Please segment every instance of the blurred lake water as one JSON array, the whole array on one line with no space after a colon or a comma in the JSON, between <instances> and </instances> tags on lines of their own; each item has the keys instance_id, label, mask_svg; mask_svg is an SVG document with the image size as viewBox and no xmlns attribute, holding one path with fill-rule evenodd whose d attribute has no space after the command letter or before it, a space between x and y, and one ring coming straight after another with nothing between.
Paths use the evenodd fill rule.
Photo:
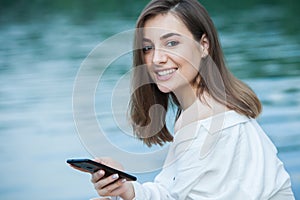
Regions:
<instances>
[{"instance_id":1,"label":"blurred lake water","mask_svg":"<svg viewBox=\"0 0 300 200\"><path fill-rule=\"evenodd\" d=\"M68 199L77 200L88 199L96 196L89 175L72 170L66 165L65 160L71 157L92 157L90 153L78 136L73 118L72 97L75 78L82 62L92 49L108 38L123 31L134 28L136 17L147 1L115 1L88 1L84 3L77 1L35 1L29 6L26 1L1 1L0 6L0 155L2 161L0 167L0 200L27 199L62 200ZM227 5L204 2L212 16L218 30L228 65L232 72L251 86L263 103L263 112L258 120L278 149L279 155L291 177L293 189L297 199L300 199L300 36L300 25L298 20L299 1L276 1L271 3L258 1L236 4L230 0ZM120 78L130 70L130 52L113 61L106 71L95 94L96 110L100 123L104 124L104 129L110 132L114 141L127 151L138 152L152 151L136 140L117 139L120 131L111 115L111 96ZM157 171L152 173L136 174L141 182L152 180ZM113 53L117 45L104 50ZM123 90L119 96L128 95L128 90ZM102 152L101 141L98 146Z\"/></svg>"}]
</instances>

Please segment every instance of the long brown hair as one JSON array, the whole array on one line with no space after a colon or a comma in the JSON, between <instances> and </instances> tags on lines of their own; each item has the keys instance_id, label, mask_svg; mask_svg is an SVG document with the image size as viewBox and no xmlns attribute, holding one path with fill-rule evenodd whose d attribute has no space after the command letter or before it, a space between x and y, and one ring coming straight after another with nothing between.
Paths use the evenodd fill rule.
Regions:
<instances>
[{"instance_id":1,"label":"long brown hair","mask_svg":"<svg viewBox=\"0 0 300 200\"><path fill-rule=\"evenodd\" d=\"M214 99L228 108L251 118L255 118L261 113L261 103L253 91L245 84L232 75L226 67L220 43L218 37L216 29L206 9L196 0L152 0L144 9L137 20L133 56L133 66L134 70L132 79L133 91L131 98L129 109L131 119L134 133L149 146L156 144L162 145L166 142L172 141L173 137L168 130L166 126L166 111L168 110L170 102L178 107L177 116L181 113L181 109L177 99L173 93L167 94L161 92L150 77L146 69L142 49L142 29L146 21L159 14L165 14L170 13L181 20L193 35L195 41L199 41L204 33L209 41L209 56L202 59L199 69L200 83L197 84L199 98L205 91Z\"/></svg>"}]
</instances>

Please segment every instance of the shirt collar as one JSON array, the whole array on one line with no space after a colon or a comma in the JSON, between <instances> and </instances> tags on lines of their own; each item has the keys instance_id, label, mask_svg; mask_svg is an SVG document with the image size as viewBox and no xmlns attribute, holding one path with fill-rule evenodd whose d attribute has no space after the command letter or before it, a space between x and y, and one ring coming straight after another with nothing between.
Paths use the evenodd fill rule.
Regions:
<instances>
[{"instance_id":1,"label":"shirt collar","mask_svg":"<svg viewBox=\"0 0 300 200\"><path fill-rule=\"evenodd\" d=\"M223 130L238 124L246 122L250 120L251 119L247 117L236 112L232 110L230 110L205 119L200 120L192 122L185 126L179 129L176 133L174 137L174 141L173 141L175 144L189 140L192 140L198 137L199 131L202 126L209 134L213 135Z\"/></svg>"},{"instance_id":2,"label":"shirt collar","mask_svg":"<svg viewBox=\"0 0 300 200\"><path fill-rule=\"evenodd\" d=\"M246 116L238 113L235 111L231 110L216 115L203 120L197 121L211 134L215 134L215 133L233 126L238 124L246 122L250 120L251 119Z\"/></svg>"}]
</instances>

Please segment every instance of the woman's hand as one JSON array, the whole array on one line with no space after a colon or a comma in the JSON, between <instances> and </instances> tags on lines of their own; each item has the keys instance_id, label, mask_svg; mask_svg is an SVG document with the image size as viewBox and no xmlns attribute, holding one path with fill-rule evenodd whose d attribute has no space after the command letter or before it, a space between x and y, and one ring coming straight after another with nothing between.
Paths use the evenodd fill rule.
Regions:
<instances>
[{"instance_id":1,"label":"woman's hand","mask_svg":"<svg viewBox=\"0 0 300 200\"><path fill-rule=\"evenodd\" d=\"M119 175L118 174L114 174L108 177L104 178L105 172L106 171L100 170L92 174L91 182L93 183L95 188L97 192L100 196L119 196L126 200L132 200L134 197L134 191L132 183L126 181L126 179L119 179ZM95 161L119 170L123 170L123 166L119 163L109 158L96 158Z\"/></svg>"}]
</instances>

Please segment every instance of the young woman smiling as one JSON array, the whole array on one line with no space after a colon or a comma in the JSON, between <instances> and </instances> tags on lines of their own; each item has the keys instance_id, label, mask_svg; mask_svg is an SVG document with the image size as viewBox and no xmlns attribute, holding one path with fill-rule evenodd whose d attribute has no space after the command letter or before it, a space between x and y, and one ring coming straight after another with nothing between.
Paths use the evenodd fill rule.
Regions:
<instances>
[{"instance_id":1,"label":"young woman smiling","mask_svg":"<svg viewBox=\"0 0 300 200\"><path fill-rule=\"evenodd\" d=\"M141 184L137 182L115 181L118 176L114 175L103 179L104 172L100 170L92 175L92 181L99 195L106 196L118 196L123 199L153 200L164 199L216 199L245 200L256 199L289 200L294 198L291 188L290 178L282 163L278 158L276 149L258 124L255 119L261 113L261 104L254 92L245 84L233 76L226 67L215 27L205 8L195 0L153 0L145 8L138 19L136 28L134 58L133 94L131 98L130 111L133 129L136 135L148 145L170 143L169 152L162 170L152 182ZM174 135L170 133L165 124L166 112L170 104L176 105L178 109L174 130ZM101 158L97 160L113 167L122 168L120 164L108 159ZM152 109L155 104L161 105L164 109Z\"/></svg>"}]
</instances>

